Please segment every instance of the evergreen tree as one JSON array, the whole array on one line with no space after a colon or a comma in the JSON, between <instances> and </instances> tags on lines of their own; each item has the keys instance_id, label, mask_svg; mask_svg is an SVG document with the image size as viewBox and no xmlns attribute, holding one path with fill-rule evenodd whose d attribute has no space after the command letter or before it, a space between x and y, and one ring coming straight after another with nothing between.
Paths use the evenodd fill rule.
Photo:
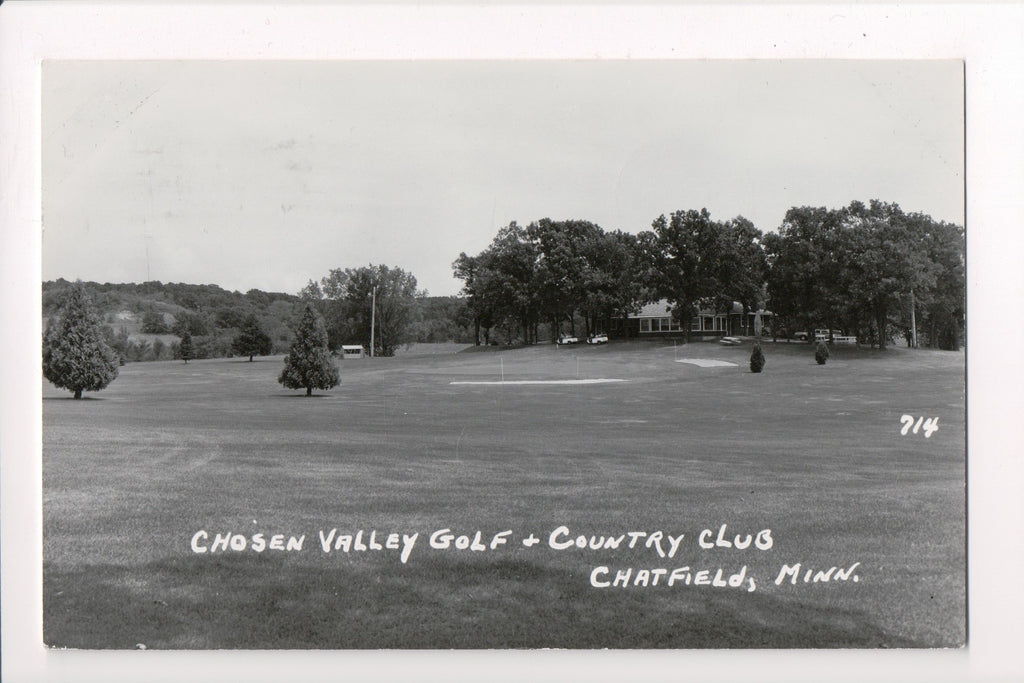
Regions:
<instances>
[{"instance_id":1,"label":"evergreen tree","mask_svg":"<svg viewBox=\"0 0 1024 683\"><path fill-rule=\"evenodd\" d=\"M760 373L765 365L765 359L763 352L759 343L755 343L750 357L750 368L753 373Z\"/></svg>"},{"instance_id":2,"label":"evergreen tree","mask_svg":"<svg viewBox=\"0 0 1024 683\"><path fill-rule=\"evenodd\" d=\"M825 365L830 355L827 345L823 342L818 342L815 353L815 359L818 364Z\"/></svg>"},{"instance_id":3,"label":"evergreen tree","mask_svg":"<svg viewBox=\"0 0 1024 683\"><path fill-rule=\"evenodd\" d=\"M243 328L232 344L232 350L239 355L248 357L251 363L255 355L268 355L272 348L272 340L263 330L256 315L252 314L246 319Z\"/></svg>"},{"instance_id":4,"label":"evergreen tree","mask_svg":"<svg viewBox=\"0 0 1024 683\"><path fill-rule=\"evenodd\" d=\"M93 308L82 285L78 284L67 291L59 312L59 319L48 326L43 338L43 376L55 386L74 392L74 399L81 399L83 391L97 391L103 389L118 376L118 355L104 340L104 335L99 315Z\"/></svg>"},{"instance_id":5,"label":"evergreen tree","mask_svg":"<svg viewBox=\"0 0 1024 683\"><path fill-rule=\"evenodd\" d=\"M307 303L301 319L294 332L294 340L284 361L285 367L280 376L278 381L289 389L305 388L307 397L311 395L313 389L327 390L340 383L339 371L332 358L328 347L327 334L323 319L311 303Z\"/></svg>"},{"instance_id":6,"label":"evergreen tree","mask_svg":"<svg viewBox=\"0 0 1024 683\"><path fill-rule=\"evenodd\" d=\"M187 330L181 333L179 348L179 354L186 364L193 356L193 346L191 334Z\"/></svg>"}]
</instances>

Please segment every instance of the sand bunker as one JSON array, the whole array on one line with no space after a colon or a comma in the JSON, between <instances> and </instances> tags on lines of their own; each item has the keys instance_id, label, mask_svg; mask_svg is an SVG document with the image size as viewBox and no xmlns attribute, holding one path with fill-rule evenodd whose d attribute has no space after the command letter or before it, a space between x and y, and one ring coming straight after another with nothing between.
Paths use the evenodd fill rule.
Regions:
<instances>
[{"instance_id":1,"label":"sand bunker","mask_svg":"<svg viewBox=\"0 0 1024 683\"><path fill-rule=\"evenodd\" d=\"M675 362L693 364L702 367L738 367L737 363L725 361L708 359L679 359Z\"/></svg>"},{"instance_id":2,"label":"sand bunker","mask_svg":"<svg viewBox=\"0 0 1024 683\"><path fill-rule=\"evenodd\" d=\"M452 385L582 385L625 382L630 381L623 379L612 379L600 378L598 379L581 379L559 380L512 380L480 381L453 381L449 383Z\"/></svg>"}]
</instances>

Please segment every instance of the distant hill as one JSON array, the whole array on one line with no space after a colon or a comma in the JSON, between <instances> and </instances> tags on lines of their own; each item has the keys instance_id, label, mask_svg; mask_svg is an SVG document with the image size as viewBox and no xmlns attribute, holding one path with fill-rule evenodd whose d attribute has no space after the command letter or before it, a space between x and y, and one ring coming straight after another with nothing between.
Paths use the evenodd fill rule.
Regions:
<instances>
[{"instance_id":1,"label":"distant hill","mask_svg":"<svg viewBox=\"0 0 1024 683\"><path fill-rule=\"evenodd\" d=\"M113 343L127 360L173 359L173 348L180 334L187 329L193 336L198 357L217 357L230 355L231 343L246 318L254 313L273 342L273 353L285 353L291 340L290 326L301 301L297 295L252 289L245 293L226 290L216 285L202 284L164 283L153 281L142 284L82 282L110 331ZM68 280L59 279L42 284L42 313L44 321L56 314L63 290L72 285Z\"/></svg>"},{"instance_id":2,"label":"distant hill","mask_svg":"<svg viewBox=\"0 0 1024 683\"><path fill-rule=\"evenodd\" d=\"M98 308L104 313L119 310L127 310L139 313L153 306L170 313L188 310L213 312L218 311L235 311L246 309L260 313L276 302L285 302L289 305L297 303L300 297L292 294L264 292L253 288L244 294L237 291L228 291L217 285L204 284L200 285L152 281L140 284L130 283L104 283L82 282ZM61 291L74 284L65 279L43 282L42 288L44 316L54 313Z\"/></svg>"},{"instance_id":3,"label":"distant hill","mask_svg":"<svg viewBox=\"0 0 1024 683\"><path fill-rule=\"evenodd\" d=\"M298 295L252 289L244 293L226 290L217 285L205 284L166 283L152 281L141 284L82 282L108 328L110 342L127 361L173 359L179 336L185 329L191 333L197 358L231 356L231 343L248 316L255 315L273 343L273 354L286 353L291 341L291 328L296 316L301 312L301 299ZM422 297L413 330L414 342L440 342L473 343L472 323L466 314L464 302L459 297ZM42 283L42 315L44 325L58 311L62 292L74 283L64 279Z\"/></svg>"}]
</instances>

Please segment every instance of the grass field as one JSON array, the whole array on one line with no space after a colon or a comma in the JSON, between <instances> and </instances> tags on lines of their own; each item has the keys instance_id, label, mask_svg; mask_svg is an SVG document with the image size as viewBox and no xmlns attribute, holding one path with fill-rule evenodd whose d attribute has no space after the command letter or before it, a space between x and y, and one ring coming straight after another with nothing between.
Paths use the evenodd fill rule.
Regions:
<instances>
[{"instance_id":1,"label":"grass field","mask_svg":"<svg viewBox=\"0 0 1024 683\"><path fill-rule=\"evenodd\" d=\"M605 346L423 354L342 362L342 385L308 398L276 384L281 358L128 364L110 388L78 402L48 384L43 389L44 637L50 646L81 648L567 648L956 647L965 644L965 490L964 357L962 353L838 348L826 366L817 366L808 344L766 344L764 373L748 372L749 347L615 343ZM323 552L320 535L363 532L396 548ZM703 529L713 541L724 523L727 538L770 530L771 548L700 547ZM478 530L486 550L431 548L430 536L444 528L471 541ZM683 567L727 578L745 569L740 587L685 584ZM302 551L252 550L257 533L269 544L274 535L304 537ZM903 414L940 420L933 435L900 433ZM246 550L208 551L218 533L244 536ZM626 538L618 548L576 548L577 536ZM849 579L805 583L806 570L851 570ZM511 380L624 379L614 384L511 384ZM726 360L736 367L704 367L675 361L687 358ZM599 584L630 568L628 586L592 586L592 573ZM403 535L419 534L402 563ZM801 566L777 585L780 568ZM503 379L509 384L459 384Z\"/></svg>"}]
</instances>

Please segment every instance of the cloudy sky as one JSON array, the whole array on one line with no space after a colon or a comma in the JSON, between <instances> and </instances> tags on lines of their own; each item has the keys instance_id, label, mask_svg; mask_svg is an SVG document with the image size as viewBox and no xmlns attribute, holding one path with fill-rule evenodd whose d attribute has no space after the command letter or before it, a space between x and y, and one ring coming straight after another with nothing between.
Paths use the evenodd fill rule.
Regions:
<instances>
[{"instance_id":1,"label":"cloudy sky","mask_svg":"<svg viewBox=\"0 0 1024 683\"><path fill-rule=\"evenodd\" d=\"M598 61L96 62L50 61L43 64L43 277L122 282L151 280L218 284L228 289L294 292L333 269L382 263L410 270L431 294L455 294L460 286L449 267L460 252L476 253L486 247L500 226L542 218L591 220L605 228L639 232L661 213L706 207L718 219L744 215L762 230L776 230L789 206L836 206L877 198L954 223L963 223L963 81L960 61Z\"/></svg>"}]
</instances>

